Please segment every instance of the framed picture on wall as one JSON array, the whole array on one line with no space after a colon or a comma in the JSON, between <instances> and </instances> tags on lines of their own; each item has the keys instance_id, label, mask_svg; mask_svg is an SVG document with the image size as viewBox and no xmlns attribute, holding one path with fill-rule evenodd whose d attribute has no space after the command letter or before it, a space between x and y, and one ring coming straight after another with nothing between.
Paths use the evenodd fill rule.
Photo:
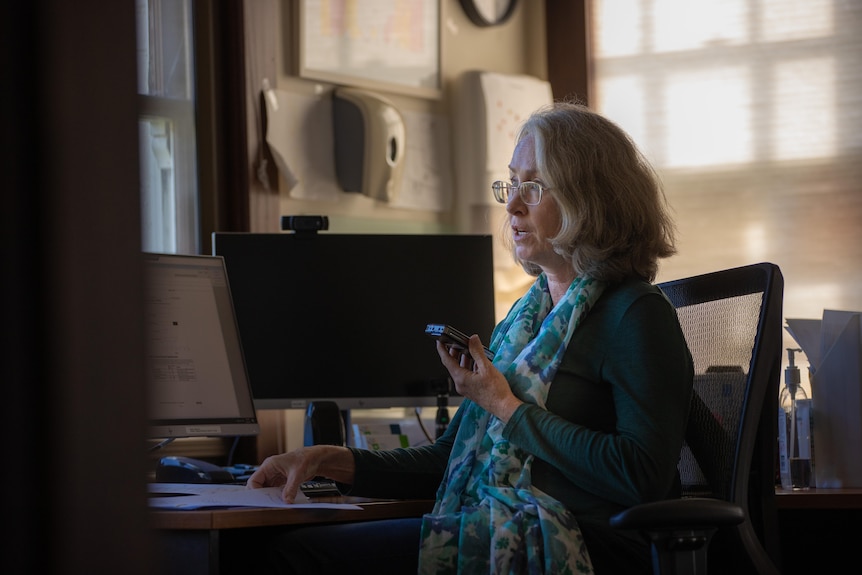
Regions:
<instances>
[{"instance_id":1,"label":"framed picture on wall","mask_svg":"<svg viewBox=\"0 0 862 575\"><path fill-rule=\"evenodd\" d=\"M299 34L299 77L339 84L387 91L437 99L441 92L440 57L440 0L416 0L409 2L394 0L376 0L372 2L356 0L299 0L298 20Z\"/></svg>"}]
</instances>

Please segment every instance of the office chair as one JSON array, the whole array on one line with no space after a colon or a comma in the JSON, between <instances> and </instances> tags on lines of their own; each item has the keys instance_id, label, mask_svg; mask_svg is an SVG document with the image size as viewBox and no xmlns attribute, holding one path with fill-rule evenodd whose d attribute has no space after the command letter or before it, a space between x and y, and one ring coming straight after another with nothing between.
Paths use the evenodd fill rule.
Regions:
<instances>
[{"instance_id":1,"label":"office chair","mask_svg":"<svg viewBox=\"0 0 862 575\"><path fill-rule=\"evenodd\" d=\"M778 396L782 350L782 314L783 278L777 265L761 263L658 284L676 308L694 363L696 375L686 436L679 464L682 487L682 498L638 505L611 517L611 527L638 531L650 542L654 575L706 574L709 567L713 574L780 573L777 516L774 500Z\"/></svg>"}]
</instances>

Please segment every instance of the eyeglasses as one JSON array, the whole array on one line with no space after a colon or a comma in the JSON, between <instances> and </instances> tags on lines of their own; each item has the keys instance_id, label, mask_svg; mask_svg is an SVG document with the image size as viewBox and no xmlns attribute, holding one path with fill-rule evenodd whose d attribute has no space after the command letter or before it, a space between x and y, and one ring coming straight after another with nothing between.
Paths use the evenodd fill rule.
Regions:
<instances>
[{"instance_id":1,"label":"eyeglasses","mask_svg":"<svg viewBox=\"0 0 862 575\"><path fill-rule=\"evenodd\" d=\"M513 191L517 190L522 201L527 205L534 206L540 203L543 195L543 191L549 189L536 182L530 181L523 182L517 185L502 181L494 181L491 186L495 200L500 203L507 204Z\"/></svg>"}]
</instances>

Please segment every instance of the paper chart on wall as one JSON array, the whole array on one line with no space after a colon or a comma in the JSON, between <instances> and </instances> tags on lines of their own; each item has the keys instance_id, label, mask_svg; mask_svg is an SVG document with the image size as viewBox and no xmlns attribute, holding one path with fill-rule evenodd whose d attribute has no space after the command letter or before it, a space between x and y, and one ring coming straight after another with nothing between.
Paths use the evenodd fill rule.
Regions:
<instances>
[{"instance_id":1,"label":"paper chart on wall","mask_svg":"<svg viewBox=\"0 0 862 575\"><path fill-rule=\"evenodd\" d=\"M382 86L386 89L427 96L437 97L440 87L440 8L438 0L414 0L403 2L378 0L370 1L335 2L315 0L301 0L299 4L300 25L299 76L325 81L363 87Z\"/></svg>"},{"instance_id":2,"label":"paper chart on wall","mask_svg":"<svg viewBox=\"0 0 862 575\"><path fill-rule=\"evenodd\" d=\"M400 190L391 206L401 208L435 211L445 211L451 207L453 183L449 147L449 134L448 125L444 116L424 113L408 112L401 112L406 132L406 144L405 165Z\"/></svg>"},{"instance_id":3,"label":"paper chart on wall","mask_svg":"<svg viewBox=\"0 0 862 575\"><path fill-rule=\"evenodd\" d=\"M508 165L513 150L517 130L533 111L542 106L551 103L553 98L549 83L529 76L483 73L480 77L485 113L485 136L487 145L486 169L490 171L501 170Z\"/></svg>"},{"instance_id":4,"label":"paper chart on wall","mask_svg":"<svg viewBox=\"0 0 862 575\"><path fill-rule=\"evenodd\" d=\"M550 83L525 75L511 75L479 71L467 71L459 79L455 96L457 119L453 126L454 134L455 157L460 167L458 176L459 196L473 205L495 206L496 202L489 188L493 180L508 179L508 166L514 149L517 131L533 111L553 101Z\"/></svg>"}]
</instances>

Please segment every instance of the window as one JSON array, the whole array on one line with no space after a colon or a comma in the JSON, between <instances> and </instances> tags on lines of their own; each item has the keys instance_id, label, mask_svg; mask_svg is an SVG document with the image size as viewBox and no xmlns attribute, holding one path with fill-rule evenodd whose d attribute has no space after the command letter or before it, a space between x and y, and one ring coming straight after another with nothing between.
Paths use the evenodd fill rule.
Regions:
<instances>
[{"instance_id":1,"label":"window","mask_svg":"<svg viewBox=\"0 0 862 575\"><path fill-rule=\"evenodd\" d=\"M136 0L137 14L139 118L142 232L142 250L169 253L199 253L198 190L195 117L194 31L191 0Z\"/></svg>"},{"instance_id":2,"label":"window","mask_svg":"<svg viewBox=\"0 0 862 575\"><path fill-rule=\"evenodd\" d=\"M679 255L664 263L659 281L765 260L779 264L785 277L785 317L820 318L824 308L862 310L862 192L862 138L862 68L858 65L862 46L862 3L825 0L593 0L592 7L594 106L627 130L653 162L661 176L679 228Z\"/></svg>"}]
</instances>

